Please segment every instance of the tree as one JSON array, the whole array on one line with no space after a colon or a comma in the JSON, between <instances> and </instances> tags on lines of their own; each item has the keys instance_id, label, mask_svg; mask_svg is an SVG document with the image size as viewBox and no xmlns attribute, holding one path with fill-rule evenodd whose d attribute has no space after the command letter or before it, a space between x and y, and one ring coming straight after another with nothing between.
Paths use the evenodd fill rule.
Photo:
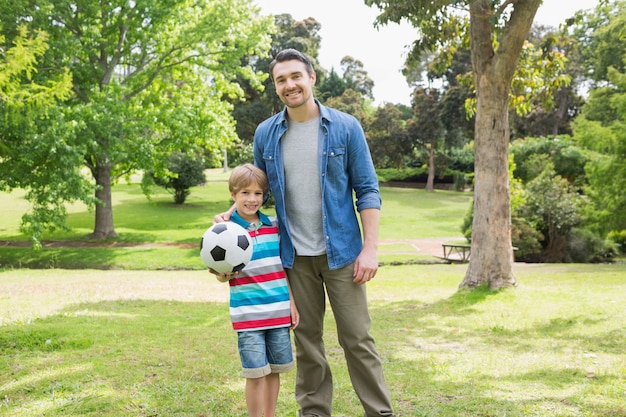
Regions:
<instances>
[{"instance_id":1,"label":"tree","mask_svg":"<svg viewBox=\"0 0 626 417\"><path fill-rule=\"evenodd\" d=\"M565 28L558 30L541 26L534 26L529 37L529 42L524 50L521 63L518 69L518 86L513 88L513 95L519 95L528 90L528 80L535 80L532 97L525 102L526 107L525 112L511 111L511 135L513 139L528 136L556 136L560 134L571 134L570 124L579 112L584 101L578 92L585 81L576 50L578 42L575 37L568 34ZM538 67L543 68L542 72L560 73L560 84L556 90L546 82L546 76L536 77L532 75ZM524 61L529 61L531 65L523 65ZM527 68L521 71L523 67Z\"/></svg>"},{"instance_id":2,"label":"tree","mask_svg":"<svg viewBox=\"0 0 626 417\"><path fill-rule=\"evenodd\" d=\"M199 155L190 155L180 152L174 152L168 156L167 170L171 173L164 177L155 176L152 172L150 175L144 175L143 180L144 186L149 186L150 181L154 181L155 184L164 188L173 193L175 204L183 204L190 193L190 188L199 185L206 183L206 177L204 173L205 165L204 161Z\"/></svg>"},{"instance_id":3,"label":"tree","mask_svg":"<svg viewBox=\"0 0 626 417\"><path fill-rule=\"evenodd\" d=\"M373 92L374 82L368 75L366 70L365 70L362 62L350 56L345 56L340 63L343 70L343 77L346 82L348 87L360 93L367 98L373 99Z\"/></svg>"},{"instance_id":4,"label":"tree","mask_svg":"<svg viewBox=\"0 0 626 417\"><path fill-rule=\"evenodd\" d=\"M231 100L234 106L234 117L237 122L237 134L244 144L251 145L254 133L259 123L283 109L283 105L276 93L273 82L268 76L268 70L271 60L282 50L288 48L295 48L305 53L313 60L314 66L318 71L318 85L323 82L324 75L317 64L317 60L321 39L319 32L322 25L313 18L308 18L297 22L290 14L279 14L274 17L275 32L271 35L271 47L268 55L262 55L252 54L244 56L241 60L241 67L251 68L256 74L262 74L262 87L239 76L238 81L244 90L243 101L236 97Z\"/></svg>"},{"instance_id":5,"label":"tree","mask_svg":"<svg viewBox=\"0 0 626 417\"><path fill-rule=\"evenodd\" d=\"M230 113L232 107L224 98L241 96L242 90L234 81L237 75L253 80L258 77L250 68L239 65L244 55L254 53L261 57L269 48L269 36L272 32L271 19L257 17L259 10L247 0L200 1L192 3L181 0L115 0L108 2L89 0L78 2L66 0L17 0L1 3L0 12L3 17L5 35L15 33L18 22L24 22L33 30L45 30L50 36L50 47L42 57L42 63L49 68L69 68L73 81L73 95L59 111L58 135L38 138L46 143L59 140L83 154L82 165L88 168L96 187L95 225L92 238L116 237L111 197L111 186L119 179L141 169L164 171L169 152L183 149L188 152L204 150L219 155L225 144L235 140L234 122ZM74 160L57 161L52 170L80 171Z\"/></svg>"},{"instance_id":6,"label":"tree","mask_svg":"<svg viewBox=\"0 0 626 417\"><path fill-rule=\"evenodd\" d=\"M33 213L24 214L21 231L33 230L41 235L43 224L63 226L58 213L65 214L64 207L59 202L76 200L78 195L86 197L92 189L88 183L82 179L78 170L62 170L48 169L51 158L58 164L81 163L81 154L73 149L61 138L55 141L42 141L42 137L55 136L62 132L62 117L54 106L71 95L71 76L65 67L56 70L44 69L40 63L41 58L48 48L48 35L42 31L29 32L25 25L18 25L9 39L0 34L0 121L0 190L5 191L20 188L27 190L26 198L33 206ZM39 247L39 241L35 238L32 245ZM37 76L43 73L47 75L44 80ZM50 181L58 184L51 188ZM39 222L37 218L43 218L45 222ZM33 134L38 130L38 135Z\"/></svg>"},{"instance_id":7,"label":"tree","mask_svg":"<svg viewBox=\"0 0 626 417\"><path fill-rule=\"evenodd\" d=\"M373 111L369 102L366 101L361 94L351 89L346 89L341 96L329 98L324 104L328 106L352 115L358 120L365 131L369 131L369 128Z\"/></svg>"},{"instance_id":8,"label":"tree","mask_svg":"<svg viewBox=\"0 0 626 417\"><path fill-rule=\"evenodd\" d=\"M407 128L407 121L410 117L410 109L406 106L387 103L383 106L378 108L366 134L373 161L376 168L404 168L412 153L412 145Z\"/></svg>"},{"instance_id":9,"label":"tree","mask_svg":"<svg viewBox=\"0 0 626 417\"><path fill-rule=\"evenodd\" d=\"M463 27L459 8L469 12L469 35L474 87L476 91L475 156L475 184L474 217L472 231L472 254L468 269L460 286L472 288L485 284L494 289L515 285L516 280L512 270L514 260L511 239L511 217L508 176L509 114L509 96L513 79L525 42L541 0L496 1L484 0L453 0L449 1L411 0L365 0L366 4L379 6L382 10L376 21L380 23L399 22L404 18L419 29L422 37L414 43L413 52L418 56L425 51L435 51L451 39L458 39L458 33Z\"/></svg>"},{"instance_id":10,"label":"tree","mask_svg":"<svg viewBox=\"0 0 626 417\"><path fill-rule=\"evenodd\" d=\"M424 148L428 153L428 175L425 189L428 191L434 191L434 182L436 169L435 156L437 149L441 145L443 137L443 127L441 119L441 99L438 90L434 89L429 89L417 88L413 94L413 99L414 117L409 123L409 130L416 146Z\"/></svg>"},{"instance_id":11,"label":"tree","mask_svg":"<svg viewBox=\"0 0 626 417\"><path fill-rule=\"evenodd\" d=\"M567 248L567 236L573 228L581 222L580 211L583 198L576 192L568 181L555 173L552 163L548 162L541 173L527 184L526 199L520 208L520 212L523 218L527 219L533 224L533 228L541 233L545 238L545 248L542 256L546 262L566 262Z\"/></svg>"},{"instance_id":12,"label":"tree","mask_svg":"<svg viewBox=\"0 0 626 417\"><path fill-rule=\"evenodd\" d=\"M594 204L595 212L590 216L594 231L603 237L612 231L620 232L626 229L626 152L626 45L623 41L623 35L626 30L626 1L617 1L610 5L602 2L593 12L579 18L579 25L572 28L573 33L581 37L580 49L587 75L594 81L587 102L573 124L573 136L576 143L588 151L590 156L585 171L590 186L584 190Z\"/></svg>"},{"instance_id":13,"label":"tree","mask_svg":"<svg viewBox=\"0 0 626 417\"><path fill-rule=\"evenodd\" d=\"M325 102L330 98L335 97L340 97L349 87L347 81L343 78L332 68L328 74L324 79L324 80L316 84L317 91L318 93L317 97L320 101Z\"/></svg>"}]
</instances>

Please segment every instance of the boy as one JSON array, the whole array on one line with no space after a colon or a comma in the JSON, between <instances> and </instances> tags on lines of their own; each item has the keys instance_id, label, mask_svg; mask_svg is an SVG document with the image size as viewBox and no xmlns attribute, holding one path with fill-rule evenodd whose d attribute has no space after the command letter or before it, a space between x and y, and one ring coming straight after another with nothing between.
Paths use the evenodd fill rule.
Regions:
<instances>
[{"instance_id":1,"label":"boy","mask_svg":"<svg viewBox=\"0 0 626 417\"><path fill-rule=\"evenodd\" d=\"M229 189L236 208L230 219L248 230L253 242L253 254L251 260L244 269L236 274L231 273L219 274L213 272L221 282L228 281L230 286L230 313L233 326L238 335L238 347L243 368L242 375L246 379L245 394L249 417L274 417L280 385L279 373L292 371L294 364L289 330L295 328L299 321L299 316L291 293L291 289L280 259L278 225L277 220L262 213L260 209L265 197L269 192L269 185L266 175L258 168L251 164L245 164L235 168L232 172L229 181Z\"/></svg>"}]
</instances>

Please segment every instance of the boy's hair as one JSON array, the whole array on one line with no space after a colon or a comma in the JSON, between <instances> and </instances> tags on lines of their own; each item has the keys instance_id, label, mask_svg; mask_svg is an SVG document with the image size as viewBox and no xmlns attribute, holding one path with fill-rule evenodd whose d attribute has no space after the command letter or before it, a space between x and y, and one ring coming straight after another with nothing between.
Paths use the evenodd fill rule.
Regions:
<instances>
[{"instance_id":1,"label":"boy's hair","mask_svg":"<svg viewBox=\"0 0 626 417\"><path fill-rule=\"evenodd\" d=\"M273 69L277 63L293 60L297 60L305 64L309 76L315 72L312 64L310 60L306 55L299 51L295 49L285 49L280 51L271 62L269 66L269 75L271 80L273 81Z\"/></svg>"},{"instance_id":2,"label":"boy's hair","mask_svg":"<svg viewBox=\"0 0 626 417\"><path fill-rule=\"evenodd\" d=\"M229 191L234 194L254 183L258 185L263 191L264 196L269 193L269 183L266 175L262 170L250 163L245 163L247 164L240 165L234 168L230 176L228 184L229 186Z\"/></svg>"}]
</instances>

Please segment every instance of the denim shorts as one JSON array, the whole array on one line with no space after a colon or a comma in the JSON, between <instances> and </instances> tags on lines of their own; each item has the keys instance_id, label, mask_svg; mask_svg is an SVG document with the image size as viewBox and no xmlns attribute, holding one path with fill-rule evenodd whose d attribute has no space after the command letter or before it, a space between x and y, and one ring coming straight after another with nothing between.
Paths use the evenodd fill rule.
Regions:
<instances>
[{"instance_id":1,"label":"denim shorts","mask_svg":"<svg viewBox=\"0 0 626 417\"><path fill-rule=\"evenodd\" d=\"M245 378L258 378L263 377L271 373L277 373L288 372L294 368L291 340L288 326L280 328L254 331L246 331L238 332L238 347L243 369L241 374Z\"/></svg>"}]
</instances>

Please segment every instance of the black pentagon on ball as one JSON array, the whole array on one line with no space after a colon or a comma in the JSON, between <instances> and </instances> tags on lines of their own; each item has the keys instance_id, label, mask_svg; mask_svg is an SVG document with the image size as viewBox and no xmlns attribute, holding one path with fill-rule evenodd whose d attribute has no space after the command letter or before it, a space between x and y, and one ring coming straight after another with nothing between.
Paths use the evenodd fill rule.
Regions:
<instances>
[{"instance_id":1,"label":"black pentagon on ball","mask_svg":"<svg viewBox=\"0 0 626 417\"><path fill-rule=\"evenodd\" d=\"M210 252L212 257L215 261L221 261L225 260L226 254L226 250L223 248L219 246L215 246Z\"/></svg>"},{"instance_id":2,"label":"black pentagon on ball","mask_svg":"<svg viewBox=\"0 0 626 417\"><path fill-rule=\"evenodd\" d=\"M244 235L238 235L237 238L237 246L241 248L241 249L245 251L248 247L250 243L250 242L248 237Z\"/></svg>"},{"instance_id":3,"label":"black pentagon on ball","mask_svg":"<svg viewBox=\"0 0 626 417\"><path fill-rule=\"evenodd\" d=\"M237 265L232 268L232 272L237 272L242 270L246 265L244 263L240 263L242 264Z\"/></svg>"},{"instance_id":4,"label":"black pentagon on ball","mask_svg":"<svg viewBox=\"0 0 626 417\"><path fill-rule=\"evenodd\" d=\"M218 223L218 224L213 225L211 229L213 233L218 234L219 234L227 230L228 227L226 223Z\"/></svg>"}]
</instances>

